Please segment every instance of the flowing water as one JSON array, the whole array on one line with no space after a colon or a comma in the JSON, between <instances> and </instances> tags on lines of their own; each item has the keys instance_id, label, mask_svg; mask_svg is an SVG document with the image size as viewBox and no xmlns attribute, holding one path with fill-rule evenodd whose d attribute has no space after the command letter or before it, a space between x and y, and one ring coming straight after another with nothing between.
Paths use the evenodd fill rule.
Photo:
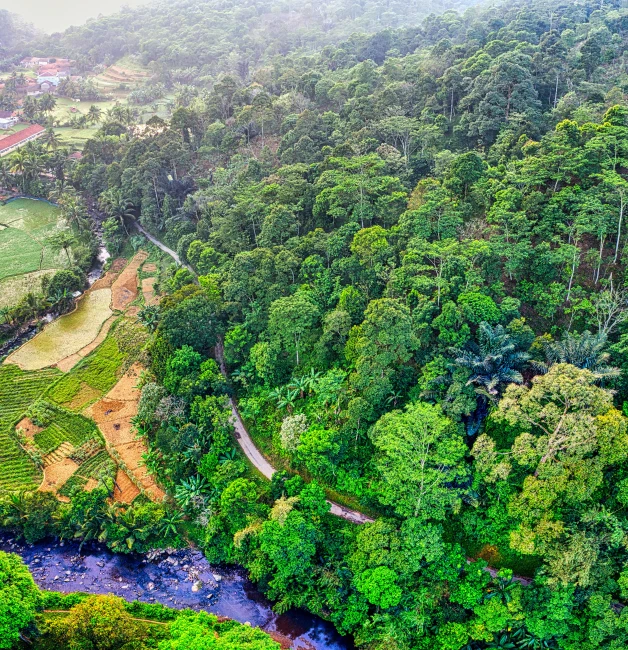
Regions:
<instances>
[{"instance_id":1,"label":"flowing water","mask_svg":"<svg viewBox=\"0 0 628 650\"><path fill-rule=\"evenodd\" d=\"M46 541L30 545L16 542L5 536L0 538L0 550L19 554L29 567L38 585L43 589L69 593L80 591L93 594L112 594L131 600L163 604L169 607L202 610L275 632L290 639L295 650L353 650L354 646L350 639L341 637L330 623L301 610L292 610L280 616L272 611L270 602L256 589L241 569L210 565L201 552L193 549L142 555L126 555L114 554L102 546L87 544L80 550L78 543Z\"/></svg>"}]
</instances>

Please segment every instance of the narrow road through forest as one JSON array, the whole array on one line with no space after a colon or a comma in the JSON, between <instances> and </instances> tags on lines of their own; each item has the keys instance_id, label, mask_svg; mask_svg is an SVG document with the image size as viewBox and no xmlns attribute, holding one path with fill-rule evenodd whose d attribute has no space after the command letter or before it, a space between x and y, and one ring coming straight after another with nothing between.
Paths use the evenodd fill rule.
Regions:
<instances>
[{"instance_id":1,"label":"narrow road through forest","mask_svg":"<svg viewBox=\"0 0 628 650\"><path fill-rule=\"evenodd\" d=\"M174 259L176 263L186 268L196 277L195 271L186 263L182 261L179 255L156 238L146 230L135 220L133 223L136 229L151 242L161 250L166 253Z\"/></svg>"},{"instance_id":2,"label":"narrow road through forest","mask_svg":"<svg viewBox=\"0 0 628 650\"><path fill-rule=\"evenodd\" d=\"M234 433L237 441L243 451L249 460L264 476L270 480L276 471L255 445L250 436L238 411L235 401L230 396L229 400L232 413L231 420L234 427ZM352 510L332 501L327 500L331 507L330 512L334 515L357 524L369 523L375 520L358 511ZM222 341L219 341L215 348L217 360L219 364L221 372L224 377L228 379L228 375L224 359L224 351Z\"/></svg>"},{"instance_id":3,"label":"narrow road through forest","mask_svg":"<svg viewBox=\"0 0 628 650\"><path fill-rule=\"evenodd\" d=\"M232 413L231 420L234 427L234 434L237 442L246 456L256 469L270 480L276 471L254 444L239 413L234 398L229 398L230 405ZM375 520L358 511L352 510L329 500L331 514L357 524L370 523ZM188 265L183 262L177 253L162 243L135 221L134 224L137 230L162 251L168 254L179 264L184 266L196 276L194 270ZM216 345L216 354L223 376L228 380L228 375L224 360L222 341Z\"/></svg>"},{"instance_id":4,"label":"narrow road through forest","mask_svg":"<svg viewBox=\"0 0 628 650\"><path fill-rule=\"evenodd\" d=\"M231 420L234 427L234 435L243 452L256 469L263 475L270 480L276 471L255 445L248 432L240 415L234 400L230 396L229 401L232 413ZM372 523L373 519L358 511L350 509L328 500L331 507L330 513L346 520L357 524ZM170 255L177 263L182 264L178 255L151 235L136 223L138 230L163 251ZM215 348L217 360L222 374L228 380L228 375L224 359L224 352L222 341L219 341ZM531 584L532 579L514 574L512 579L524 585ZM486 569L494 579L497 575L497 570L487 565ZM189 266L185 265L195 276L197 274ZM467 562L476 561L468 557Z\"/></svg>"}]
</instances>

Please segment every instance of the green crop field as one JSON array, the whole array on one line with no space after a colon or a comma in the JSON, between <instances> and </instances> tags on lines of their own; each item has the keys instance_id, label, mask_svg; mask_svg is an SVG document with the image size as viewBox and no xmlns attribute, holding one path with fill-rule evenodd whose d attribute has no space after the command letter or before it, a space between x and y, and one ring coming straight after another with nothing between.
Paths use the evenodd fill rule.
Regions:
<instances>
[{"instance_id":1,"label":"green crop field","mask_svg":"<svg viewBox=\"0 0 628 650\"><path fill-rule=\"evenodd\" d=\"M0 206L0 279L30 273L44 269L55 269L67 266L67 258L64 252L53 250L47 243L47 239L56 232L66 227L60 216L60 209L46 202L29 199L17 199Z\"/></svg>"},{"instance_id":2,"label":"green crop field","mask_svg":"<svg viewBox=\"0 0 628 650\"><path fill-rule=\"evenodd\" d=\"M62 145L73 147L77 149L82 149L88 139L93 138L98 130L98 126L81 129L76 129L68 127L58 127L54 129Z\"/></svg>"},{"instance_id":3,"label":"green crop field","mask_svg":"<svg viewBox=\"0 0 628 650\"><path fill-rule=\"evenodd\" d=\"M64 442L70 442L76 449L91 438L101 438L94 423L86 418L49 403L44 403L52 419L48 426L34 436L34 440L37 446L44 455L53 451ZM36 406L40 406L39 402Z\"/></svg>"},{"instance_id":4,"label":"green crop field","mask_svg":"<svg viewBox=\"0 0 628 650\"><path fill-rule=\"evenodd\" d=\"M26 372L13 365L0 366L0 490L15 490L35 487L41 479L40 472L21 448L13 436L13 428L31 404L40 397L61 372L51 369L35 372Z\"/></svg>"},{"instance_id":5,"label":"green crop field","mask_svg":"<svg viewBox=\"0 0 628 650\"><path fill-rule=\"evenodd\" d=\"M120 352L115 338L110 335L105 340L96 350L82 361L50 389L48 397L59 404L64 405L71 404L79 393L86 388L91 390L86 394L100 396L113 387L118 378L118 370L125 356ZM86 404L76 404L82 408Z\"/></svg>"}]
</instances>

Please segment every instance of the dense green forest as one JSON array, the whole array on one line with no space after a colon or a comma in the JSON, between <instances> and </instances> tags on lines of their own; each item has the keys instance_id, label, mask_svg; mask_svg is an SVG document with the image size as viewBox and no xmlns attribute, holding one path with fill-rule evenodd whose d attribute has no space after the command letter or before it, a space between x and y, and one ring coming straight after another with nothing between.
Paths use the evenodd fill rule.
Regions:
<instances>
[{"instance_id":1,"label":"dense green forest","mask_svg":"<svg viewBox=\"0 0 628 650\"><path fill-rule=\"evenodd\" d=\"M43 51L58 49L91 63L111 62L123 55L140 53L144 63L154 62L156 69L166 76L180 81L191 80L205 84L211 83L217 73L236 72L245 80L261 61L268 62L273 55L284 55L293 51L314 51L327 44L336 44L354 32L369 33L391 28L416 25L433 12L442 12L448 9L462 10L474 4L476 0L412 0L408 2L369 0L326 0L314 3L307 0L280 1L254 0L218 2L214 0L159 2L136 9L128 9L107 18L90 21L84 26L74 27L34 45Z\"/></svg>"},{"instance_id":2,"label":"dense green forest","mask_svg":"<svg viewBox=\"0 0 628 650\"><path fill-rule=\"evenodd\" d=\"M416 27L423 5L337 5L303 6L292 25L289 12L263 3L172 3L130 11L51 37L45 46L91 65L134 53L175 96L171 119L153 118L137 129L130 110L111 114L84 147L82 159L57 178L56 193L98 201L107 214L104 237L113 255L122 251L134 219L176 251L187 266L173 267L163 281L161 303L138 314L149 331L150 375L145 378L136 426L151 446L146 462L172 498L166 505L137 505L135 519L107 521L107 494L96 489L62 505L40 495L27 506L2 501L2 518L31 539L50 533L119 542L136 526L142 548L192 539L212 560L241 563L281 611L300 606L322 615L368 650L538 648L619 650L628 646L628 317L626 204L628 200L628 10L623 3L531 1L497 3L430 16ZM258 447L282 470L268 483L255 475L236 452L225 395L233 395ZM375 522L359 526L329 515L326 495L373 516ZM39 179L15 168L5 171L36 192L44 190ZM325 8L347 17L327 29Z\"/></svg>"}]
</instances>

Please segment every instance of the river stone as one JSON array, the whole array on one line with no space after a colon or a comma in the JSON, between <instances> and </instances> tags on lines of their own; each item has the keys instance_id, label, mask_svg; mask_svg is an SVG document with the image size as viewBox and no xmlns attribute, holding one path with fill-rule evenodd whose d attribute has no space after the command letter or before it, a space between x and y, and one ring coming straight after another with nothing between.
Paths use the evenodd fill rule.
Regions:
<instances>
[{"instance_id":1,"label":"river stone","mask_svg":"<svg viewBox=\"0 0 628 650\"><path fill-rule=\"evenodd\" d=\"M155 586L153 582L149 582L146 587L148 591L152 591L155 587Z\"/></svg>"},{"instance_id":2,"label":"river stone","mask_svg":"<svg viewBox=\"0 0 628 650\"><path fill-rule=\"evenodd\" d=\"M194 583L192 586L192 592L198 592L202 587L202 582L198 580L194 582Z\"/></svg>"},{"instance_id":3,"label":"river stone","mask_svg":"<svg viewBox=\"0 0 628 650\"><path fill-rule=\"evenodd\" d=\"M213 577L216 582L220 582L222 580L222 576L221 576L217 574L213 574Z\"/></svg>"}]
</instances>

